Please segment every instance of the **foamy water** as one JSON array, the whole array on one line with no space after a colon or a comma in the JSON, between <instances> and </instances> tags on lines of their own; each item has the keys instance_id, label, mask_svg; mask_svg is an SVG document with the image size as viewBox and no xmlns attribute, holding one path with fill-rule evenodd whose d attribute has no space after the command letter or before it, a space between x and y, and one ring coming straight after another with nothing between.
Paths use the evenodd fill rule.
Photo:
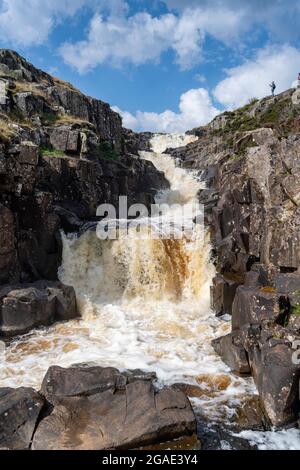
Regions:
<instances>
[{"instance_id":1,"label":"foamy water","mask_svg":"<svg viewBox=\"0 0 300 470\"><path fill-rule=\"evenodd\" d=\"M50 365L59 365L64 367L83 362L126 369L138 369L157 372L159 384L183 383L193 385L197 390L197 397L192 400L194 407L213 420L226 422L235 415L235 410L243 400L256 392L252 379L244 379L234 376L215 353L211 345L212 339L228 333L231 327L230 318L217 319L210 309L210 285L215 272L210 260L210 245L208 237L203 230L194 239L168 240L155 239L139 240L129 237L108 241L99 240L94 232L88 232L81 236L63 236L63 259L59 277L66 284L74 286L82 319L37 330L13 342L4 352L0 347L0 370L1 386L31 386L38 389L45 373ZM170 182L171 189L158 194L158 202L170 202L183 205L196 200L198 191L201 187L196 174L176 167L173 158L161 153L167 148L185 145L196 138L192 136L166 136L158 135L152 141L153 153L142 152L142 157L151 160L159 170L163 171ZM176 210L171 216L177 217Z\"/></svg>"}]
</instances>

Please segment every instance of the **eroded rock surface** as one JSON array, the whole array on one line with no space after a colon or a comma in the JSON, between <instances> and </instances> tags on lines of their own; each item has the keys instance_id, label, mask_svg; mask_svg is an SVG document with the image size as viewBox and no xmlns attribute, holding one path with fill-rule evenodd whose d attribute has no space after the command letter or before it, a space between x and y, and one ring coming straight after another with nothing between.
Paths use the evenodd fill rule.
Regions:
<instances>
[{"instance_id":1,"label":"eroded rock surface","mask_svg":"<svg viewBox=\"0 0 300 470\"><path fill-rule=\"evenodd\" d=\"M30 448L32 439L38 420L39 416L44 404L44 400L37 392L30 388L21 388L17 389L5 388L0 388L0 449L5 450L25 450Z\"/></svg>"},{"instance_id":2,"label":"eroded rock surface","mask_svg":"<svg viewBox=\"0 0 300 470\"><path fill-rule=\"evenodd\" d=\"M41 421L34 436L32 449L37 450L91 450L114 449L131 449L194 434L196 430L196 424L195 417L188 399L183 392L166 387L161 390L156 389L152 382L153 374L143 374L139 371L134 371L121 374L118 370L111 368L104 369L99 367L76 366L68 369L54 367L50 368L44 379L41 393L45 395L52 405L52 412Z\"/></svg>"}]
</instances>

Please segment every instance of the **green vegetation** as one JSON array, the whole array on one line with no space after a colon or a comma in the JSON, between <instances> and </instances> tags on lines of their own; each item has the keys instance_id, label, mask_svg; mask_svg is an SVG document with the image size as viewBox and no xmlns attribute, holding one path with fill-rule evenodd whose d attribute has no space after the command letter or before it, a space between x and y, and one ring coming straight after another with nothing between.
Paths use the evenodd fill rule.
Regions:
<instances>
[{"instance_id":1,"label":"green vegetation","mask_svg":"<svg viewBox=\"0 0 300 470\"><path fill-rule=\"evenodd\" d=\"M7 78L17 79L18 76L17 71L12 70L11 72L10 70L6 71L0 70L0 77Z\"/></svg>"},{"instance_id":2,"label":"green vegetation","mask_svg":"<svg viewBox=\"0 0 300 470\"><path fill-rule=\"evenodd\" d=\"M296 315L300 315L300 304L295 304L297 305L292 306L291 310L291 314Z\"/></svg>"},{"instance_id":3,"label":"green vegetation","mask_svg":"<svg viewBox=\"0 0 300 470\"><path fill-rule=\"evenodd\" d=\"M100 157L106 160L113 161L118 161L120 158L120 156L116 151L112 143L108 141L104 141L99 144L99 153Z\"/></svg>"},{"instance_id":4,"label":"green vegetation","mask_svg":"<svg viewBox=\"0 0 300 470\"><path fill-rule=\"evenodd\" d=\"M51 148L41 148L40 151L40 155L43 156L61 157L66 157L67 155L63 151Z\"/></svg>"},{"instance_id":5,"label":"green vegetation","mask_svg":"<svg viewBox=\"0 0 300 470\"><path fill-rule=\"evenodd\" d=\"M40 117L41 119L42 124L47 126L49 125L53 125L57 122L59 117L57 114L53 114L44 112Z\"/></svg>"},{"instance_id":6,"label":"green vegetation","mask_svg":"<svg viewBox=\"0 0 300 470\"><path fill-rule=\"evenodd\" d=\"M24 127L28 127L32 129L33 125L30 119L26 118L20 109L16 108L11 112L8 114L9 118L12 122Z\"/></svg>"}]
</instances>

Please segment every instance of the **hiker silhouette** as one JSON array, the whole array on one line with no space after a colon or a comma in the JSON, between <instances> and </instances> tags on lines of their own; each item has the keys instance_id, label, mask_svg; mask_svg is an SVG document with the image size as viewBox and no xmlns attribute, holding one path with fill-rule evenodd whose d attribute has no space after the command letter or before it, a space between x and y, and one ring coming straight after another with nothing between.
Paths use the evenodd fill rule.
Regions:
<instances>
[{"instance_id":1,"label":"hiker silhouette","mask_svg":"<svg viewBox=\"0 0 300 470\"><path fill-rule=\"evenodd\" d=\"M271 81L273 82L269 85L271 89L272 96L274 97L275 92L276 88L276 85L274 81Z\"/></svg>"}]
</instances>

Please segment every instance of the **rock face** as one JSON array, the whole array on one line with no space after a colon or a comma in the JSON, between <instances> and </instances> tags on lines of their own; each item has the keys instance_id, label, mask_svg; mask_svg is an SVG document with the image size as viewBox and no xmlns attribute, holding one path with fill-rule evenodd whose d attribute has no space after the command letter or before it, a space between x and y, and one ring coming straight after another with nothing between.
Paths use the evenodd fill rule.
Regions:
<instances>
[{"instance_id":1,"label":"rock face","mask_svg":"<svg viewBox=\"0 0 300 470\"><path fill-rule=\"evenodd\" d=\"M51 367L45 376L40 394L31 389L0 389L0 448L8 450L23 449L44 450L81 450L132 449L147 445L165 442L177 438L196 434L196 419L188 399L183 392L167 387L159 390L152 384L156 374L143 372L138 370L121 373L116 369L112 368L91 367L83 364L66 369L58 367Z\"/></svg>"},{"instance_id":2,"label":"rock face","mask_svg":"<svg viewBox=\"0 0 300 470\"><path fill-rule=\"evenodd\" d=\"M0 450L25 450L30 448L32 439L37 423L39 416L44 404L44 399L36 392L33 389L27 388L12 389L8 388L0 388Z\"/></svg>"},{"instance_id":3,"label":"rock face","mask_svg":"<svg viewBox=\"0 0 300 470\"><path fill-rule=\"evenodd\" d=\"M220 115L210 125L190 131L200 139L184 148L175 150L173 155L181 159L183 166L199 170L207 185L200 195L200 201L205 205L206 221L210 226L218 274L214 281L212 289L212 306L218 315L232 314L232 334L214 342L214 347L228 365L237 373L251 372L257 385L264 410L271 425L280 426L296 421L300 410L299 395L299 377L300 365L293 362L293 356L300 332L299 314L300 297L300 182L299 175L300 155L299 151L300 107L295 90L289 90L275 98L269 97L259 101L254 100L243 108Z\"/></svg>"},{"instance_id":4,"label":"rock face","mask_svg":"<svg viewBox=\"0 0 300 470\"><path fill-rule=\"evenodd\" d=\"M190 404L186 396L183 392L166 387L161 390L156 389L152 382L153 374L144 374L140 371L130 371L122 374L116 369L111 368L91 367L81 365L66 369L55 367L50 368L44 379L41 392L46 398L48 402L48 412L38 425L33 438L32 450L92 450L115 449L130 449L166 441L183 436L188 436L196 432L196 420Z\"/></svg>"},{"instance_id":5,"label":"rock face","mask_svg":"<svg viewBox=\"0 0 300 470\"><path fill-rule=\"evenodd\" d=\"M149 146L150 133L140 137L133 132L123 129L121 118L106 103L86 96L72 86L37 69L13 51L0 49L0 286L5 284L33 283L40 280L56 281L58 269L61 263L62 248L60 231L78 232L91 221L97 221L96 212L100 204L109 203L118 208L119 196L128 196L128 204L143 203L149 207L154 201L155 190L168 187L168 183L160 172L149 162L140 159L137 153L139 149ZM52 308L49 304L42 316L41 324L46 324L53 315ZM67 319L68 314L55 311L55 318ZM29 312L26 312L28 323L35 326L36 322L29 320ZM13 324L6 328L13 330ZM11 309L9 315L12 320Z\"/></svg>"}]
</instances>

